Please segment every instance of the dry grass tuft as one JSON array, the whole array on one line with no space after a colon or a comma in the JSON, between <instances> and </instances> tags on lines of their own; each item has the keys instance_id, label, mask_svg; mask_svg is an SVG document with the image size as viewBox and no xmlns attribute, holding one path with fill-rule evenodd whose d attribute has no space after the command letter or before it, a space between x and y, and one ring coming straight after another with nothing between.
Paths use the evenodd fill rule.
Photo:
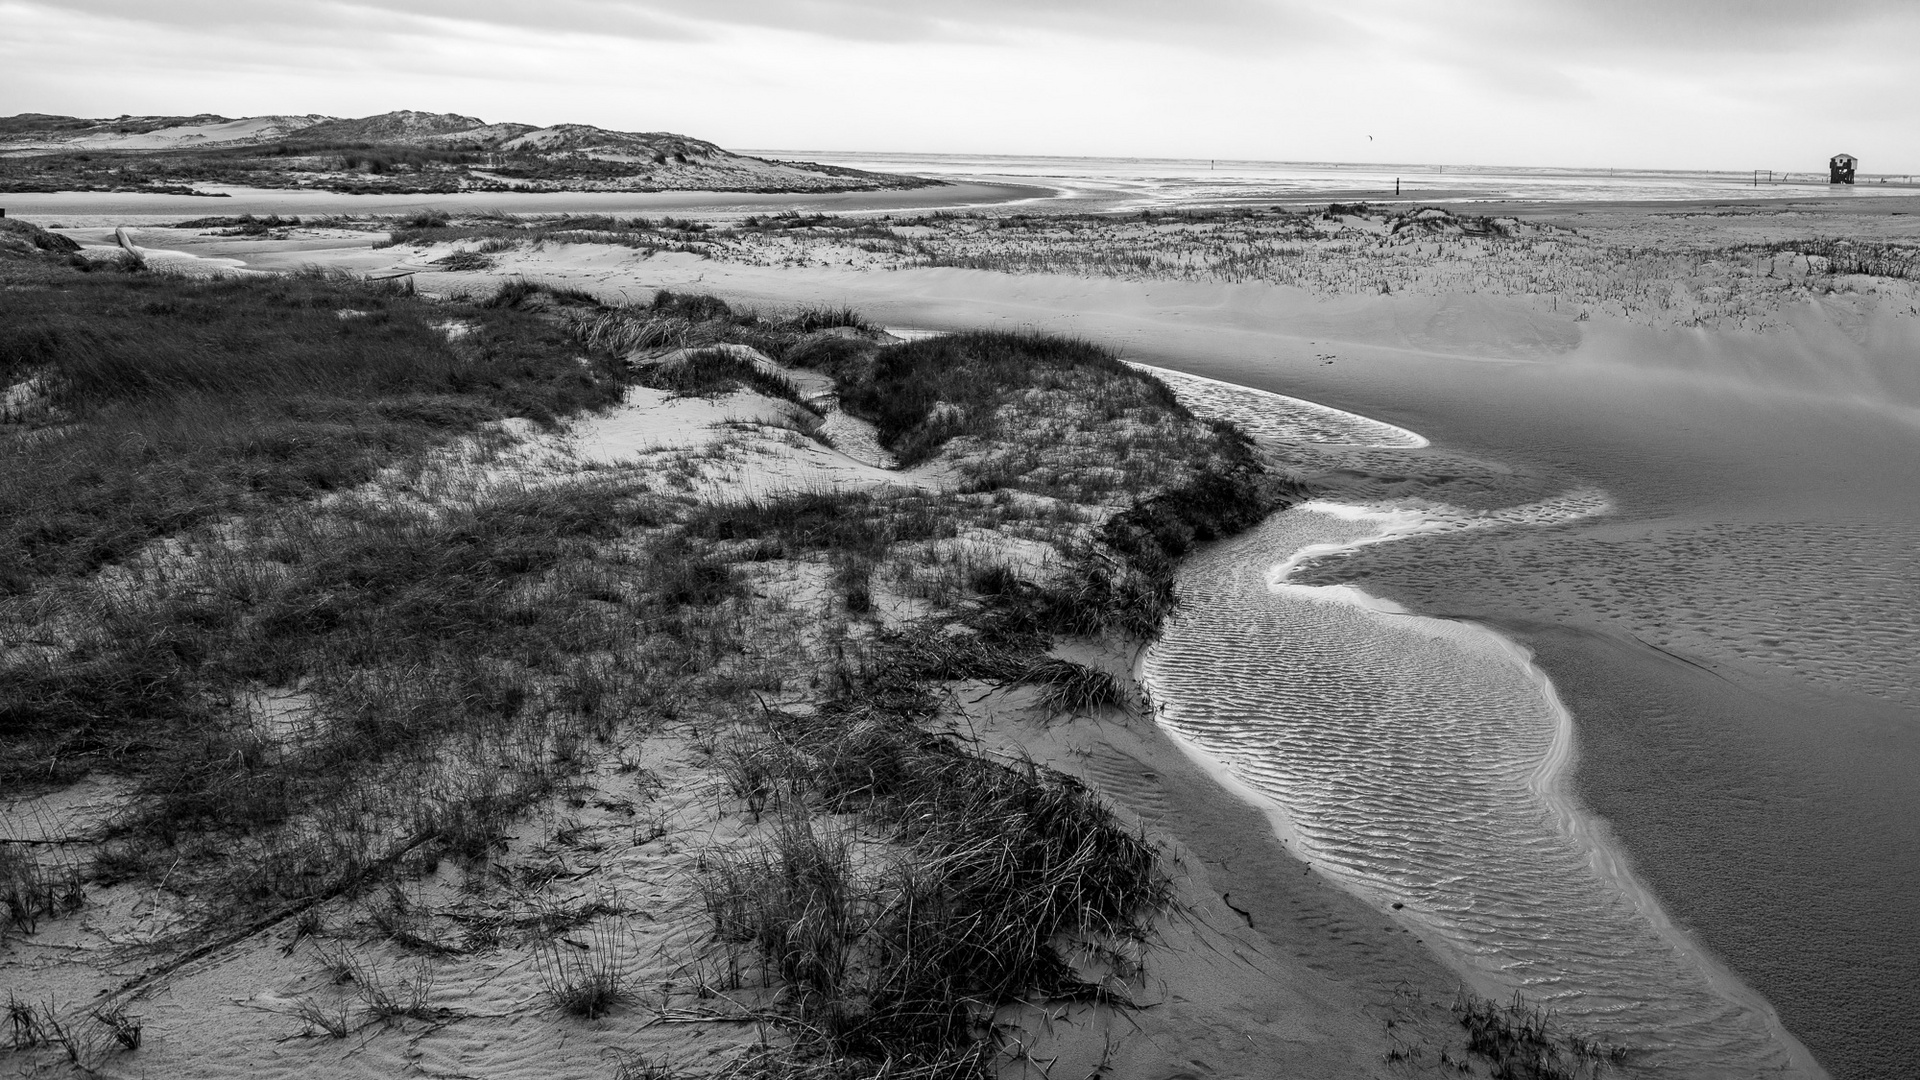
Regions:
<instances>
[{"instance_id":1,"label":"dry grass tuft","mask_svg":"<svg viewBox=\"0 0 1920 1080\"><path fill-rule=\"evenodd\" d=\"M58 918L80 909L85 903L84 883L77 867L66 863L41 860L30 846L0 841L0 918L0 942L10 933L29 935L35 933L42 919Z\"/></svg>"},{"instance_id":2,"label":"dry grass tuft","mask_svg":"<svg viewBox=\"0 0 1920 1080\"><path fill-rule=\"evenodd\" d=\"M626 927L618 919L598 924L589 935L563 935L550 940L535 953L541 984L549 1002L566 1014L584 1019L596 1019L637 998L625 955Z\"/></svg>"},{"instance_id":3,"label":"dry grass tuft","mask_svg":"<svg viewBox=\"0 0 1920 1080\"><path fill-rule=\"evenodd\" d=\"M1586 1080L1626 1061L1630 1053L1623 1047L1609 1047L1557 1029L1549 1012L1525 1002L1517 992L1506 1006L1463 992L1452 1008L1455 1016L1468 1033L1468 1052L1486 1059L1496 1080Z\"/></svg>"}]
</instances>

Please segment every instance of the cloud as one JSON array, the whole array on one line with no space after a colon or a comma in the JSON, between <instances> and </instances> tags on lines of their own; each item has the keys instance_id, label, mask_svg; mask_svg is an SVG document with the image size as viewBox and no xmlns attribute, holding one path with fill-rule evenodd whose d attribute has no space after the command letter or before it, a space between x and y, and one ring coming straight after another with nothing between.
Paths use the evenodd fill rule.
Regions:
<instances>
[{"instance_id":1,"label":"cloud","mask_svg":"<svg viewBox=\"0 0 1920 1080\"><path fill-rule=\"evenodd\" d=\"M57 4L28 0L22 6L178 30L205 32L227 37L264 36L281 40L289 30L352 33L371 46L394 34L415 34L454 22L479 28L532 29L550 33L609 34L633 39L670 42L701 40L710 36L695 21L656 13L647 4L590 0L541 0L537 4L504 0L182 0L62 0Z\"/></svg>"},{"instance_id":2,"label":"cloud","mask_svg":"<svg viewBox=\"0 0 1920 1080\"><path fill-rule=\"evenodd\" d=\"M1920 37L1920 4L1904 0L1306 0L486 0L0 0L0 98L25 110L84 113L317 111L344 116L415 107L538 123L568 121L684 132L739 146L1470 162L1700 166L1784 163L1837 140L1873 161L1920 160L1920 133L1901 115L1920 90L1911 47Z\"/></svg>"},{"instance_id":3,"label":"cloud","mask_svg":"<svg viewBox=\"0 0 1920 1080\"><path fill-rule=\"evenodd\" d=\"M1759 63L1852 45L1872 52L1889 37L1866 29L1891 22L1920 30L1920 7L1909 0L1458 0L1443 6L1424 0L974 0L540 0L167 0L22 0L17 6L179 29L283 40L289 32L360 33L370 39L441 30L484 33L493 29L613 37L648 43L711 42L738 32L771 31L830 41L907 45L958 42L1016 47L1035 32L1089 40L1171 44L1205 53L1293 55L1308 49L1342 48L1364 52L1384 41L1456 55L1494 67L1550 66L1576 57L1605 64L1685 62L1688 56L1749 56Z\"/></svg>"},{"instance_id":4,"label":"cloud","mask_svg":"<svg viewBox=\"0 0 1920 1080\"><path fill-rule=\"evenodd\" d=\"M520 0L176 0L161 4L145 0L28 0L23 4L159 26L232 32L290 27L353 26L374 35L425 16L483 26L613 35L644 41L706 41L725 28L781 31L836 40L907 44L940 41L1012 42L1031 29L1058 31L1096 38L1184 41L1224 49L1241 49L1251 42L1268 44L1328 39L1345 30L1335 6L1306 0L1190 0L1176 5L1157 0L546 0L533 4Z\"/></svg>"}]
</instances>

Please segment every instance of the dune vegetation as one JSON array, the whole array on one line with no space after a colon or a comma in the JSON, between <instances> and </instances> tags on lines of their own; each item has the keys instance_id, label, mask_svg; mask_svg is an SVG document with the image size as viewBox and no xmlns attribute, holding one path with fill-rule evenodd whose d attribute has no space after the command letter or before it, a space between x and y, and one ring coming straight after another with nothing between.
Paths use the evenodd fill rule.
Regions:
<instances>
[{"instance_id":1,"label":"dune vegetation","mask_svg":"<svg viewBox=\"0 0 1920 1080\"><path fill-rule=\"evenodd\" d=\"M1446 210L1335 203L1316 210L1270 208L1130 214L943 213L887 218L783 214L712 223L640 218L461 218L421 228L398 222L387 242L407 246L483 241L497 251L543 243L600 243L763 266L880 269L952 267L1000 272L1214 283L1262 282L1299 288L1319 297L1482 294L1530 298L1545 309L1579 318L1610 316L1649 326L1777 329L1783 306L1832 293L1882 293L1909 306L1920 265L1920 237L1851 236L1830 226L1767 224L1791 239L1755 239L1719 220L1677 222L1654 238L1642 230L1583 228Z\"/></svg>"},{"instance_id":2,"label":"dune vegetation","mask_svg":"<svg viewBox=\"0 0 1920 1080\"><path fill-rule=\"evenodd\" d=\"M9 388L0 428L0 760L19 815L0 842L8 938L88 918L140 944L117 969L76 960L60 991L15 990L10 1051L94 1068L140 1051L142 999L200 959L278 948L299 991L264 1007L293 1040L458 1025L475 1015L445 995L476 966L518 956L531 1008L602 1025L628 1018L619 1070L767 1076L987 1076L1003 1051L996 1011L1019 1000L1122 1001L1172 886L1156 845L1075 781L1030 761L985 757L946 722L948 689L960 681L1021 691L1045 711L1131 707L1113 676L1050 653L1066 637L1143 638L1173 603L1172 564L1194 544L1244 528L1296 496L1231 427L1198 421L1159 383L1091 345L997 333L890 345L847 310L739 313L717 298L667 295L630 308L518 281L479 301L436 301L337 274L181 278L122 263L75 266L41 245L0 264L0 383ZM566 463L564 427L644 385L671 398L813 401L793 389L821 378L897 459L943 481L734 499L711 487L662 485L672 462L608 468ZM110 812L63 817L69 791L105 791ZM667 368L628 359L691 347L692 358ZM793 373L785 383L737 350Z\"/></svg>"}]
</instances>

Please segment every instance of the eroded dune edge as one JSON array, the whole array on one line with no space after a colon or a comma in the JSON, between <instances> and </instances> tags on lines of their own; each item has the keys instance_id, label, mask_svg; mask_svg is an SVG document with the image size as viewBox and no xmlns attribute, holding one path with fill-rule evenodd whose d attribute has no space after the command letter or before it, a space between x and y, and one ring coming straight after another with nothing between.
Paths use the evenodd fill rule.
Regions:
<instances>
[{"instance_id":1,"label":"eroded dune edge","mask_svg":"<svg viewBox=\"0 0 1920 1080\"><path fill-rule=\"evenodd\" d=\"M1148 1076L1202 1066L1225 1074L1359 1076L1451 1070L1469 1057L1453 980L1406 930L1288 860L1258 811L1211 782L1147 718L1130 665L1173 604L1173 567L1196 544L1242 531L1300 494L1231 424L1197 418L1164 383L1092 346L1029 334L973 334L898 345L845 309L739 313L714 297L666 294L618 308L569 290L512 282L478 300L440 302L340 274L191 278L144 272L135 257L81 271L51 242L9 263L6 440L21 463L5 484L6 931L0 978L11 1004L8 1054L24 1066L132 1074L793 1075L965 1076L1059 1068Z\"/></svg>"}]
</instances>

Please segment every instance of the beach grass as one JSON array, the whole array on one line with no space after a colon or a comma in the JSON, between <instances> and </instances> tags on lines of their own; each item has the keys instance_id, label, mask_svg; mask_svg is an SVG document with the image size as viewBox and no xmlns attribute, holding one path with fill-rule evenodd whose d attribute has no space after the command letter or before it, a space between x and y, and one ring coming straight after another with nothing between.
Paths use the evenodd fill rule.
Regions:
<instances>
[{"instance_id":1,"label":"beach grass","mask_svg":"<svg viewBox=\"0 0 1920 1080\"><path fill-rule=\"evenodd\" d=\"M1626 1062L1630 1056L1624 1048L1605 1045L1564 1030L1546 1009L1529 1003L1518 992L1505 1004L1462 992L1452 1010L1467 1036L1467 1052L1484 1060L1495 1080L1590 1080Z\"/></svg>"},{"instance_id":2,"label":"beach grass","mask_svg":"<svg viewBox=\"0 0 1920 1080\"><path fill-rule=\"evenodd\" d=\"M507 308L433 304L376 284L316 272L257 279L193 279L157 274L69 274L44 286L0 291L0 382L34 384L32 434L11 439L17 466L0 479L0 587L18 592L37 577L82 574L126 555L156 537L172 535L248 504L302 499L364 483L381 467L507 416L551 424L558 416L617 401L622 376L616 366L579 366L577 346L545 322ZM442 328L452 320L473 327L456 342Z\"/></svg>"}]
</instances>

